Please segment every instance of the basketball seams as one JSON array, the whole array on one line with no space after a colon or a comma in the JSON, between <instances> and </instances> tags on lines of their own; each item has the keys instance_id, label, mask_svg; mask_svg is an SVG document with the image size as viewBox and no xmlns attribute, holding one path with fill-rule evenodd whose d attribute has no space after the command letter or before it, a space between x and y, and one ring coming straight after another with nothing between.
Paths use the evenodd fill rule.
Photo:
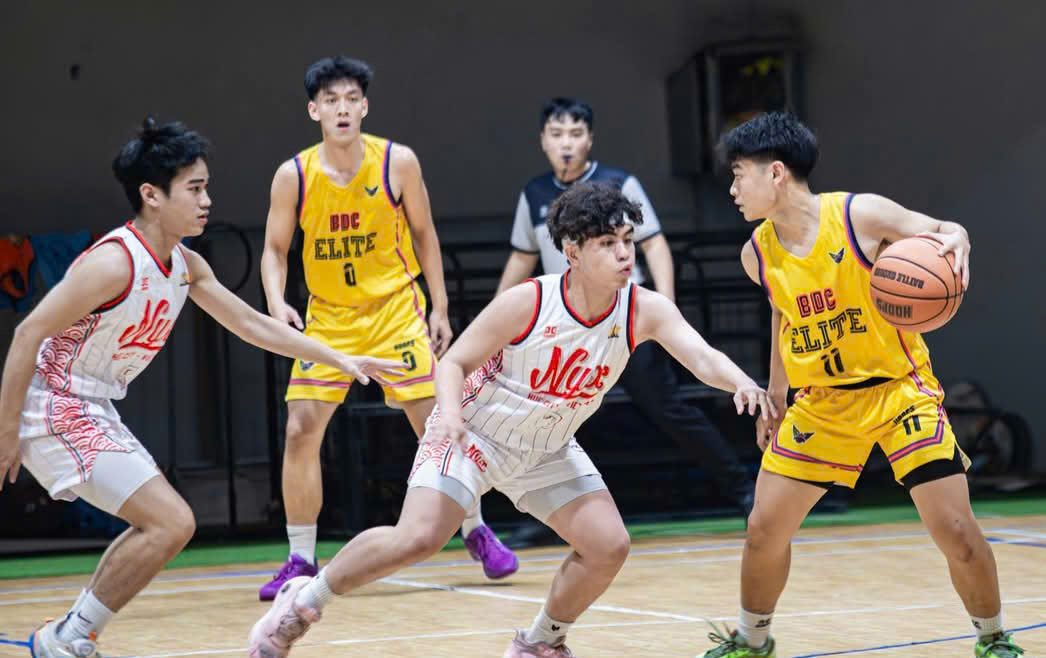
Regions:
<instances>
[{"instance_id":1,"label":"basketball seams","mask_svg":"<svg viewBox=\"0 0 1046 658\"><path fill-rule=\"evenodd\" d=\"M927 273L937 279L942 285L947 292L950 288L946 281L935 272L921 264L908 258L890 255L888 256L882 256L876 261L877 263L888 260L895 260L907 263ZM919 299L924 299L928 300L935 299L947 299L955 295L947 295L944 297L930 297L920 296ZM875 276L873 271L872 279L874 288L883 292L890 292L874 285ZM900 293L895 293L901 296Z\"/></svg>"},{"instance_id":2,"label":"basketball seams","mask_svg":"<svg viewBox=\"0 0 1046 658\"><path fill-rule=\"evenodd\" d=\"M903 318L888 314L882 314L888 323L903 330L919 332L930 331L943 325L954 317L964 296L960 280L954 273L952 262L937 253L940 243L924 236L915 237L893 243L877 257L869 282L870 292L877 305L881 301L889 305L909 305L908 314ZM895 254L884 252L911 239L905 247L899 248ZM889 274L876 276L875 272L879 267L896 276L890 278ZM934 280L940 284L940 290L932 290ZM916 288L921 283L924 287Z\"/></svg>"},{"instance_id":3,"label":"basketball seams","mask_svg":"<svg viewBox=\"0 0 1046 658\"><path fill-rule=\"evenodd\" d=\"M944 312L946 305L944 307L932 316L926 318L920 321L908 322L902 322L891 316L888 323L895 327L909 327L921 325L928 323L939 317ZM923 332L915 332L919 334Z\"/></svg>"}]
</instances>

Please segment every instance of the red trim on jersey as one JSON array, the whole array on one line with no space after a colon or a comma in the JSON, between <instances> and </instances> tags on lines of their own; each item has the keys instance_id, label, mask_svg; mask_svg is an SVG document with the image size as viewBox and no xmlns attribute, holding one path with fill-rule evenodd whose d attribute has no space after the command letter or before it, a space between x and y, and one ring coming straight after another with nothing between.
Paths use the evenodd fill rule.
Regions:
<instances>
[{"instance_id":1,"label":"red trim on jersey","mask_svg":"<svg viewBox=\"0 0 1046 658\"><path fill-rule=\"evenodd\" d=\"M433 371L426 375L422 375L417 377L396 382L390 382L384 385L388 388L400 388L416 384L432 381L434 377L434 368Z\"/></svg>"},{"instance_id":2,"label":"red trim on jersey","mask_svg":"<svg viewBox=\"0 0 1046 658\"><path fill-rule=\"evenodd\" d=\"M92 312L64 331L45 340L41 349L41 358L35 372L42 376L49 387L57 391L68 391L72 382L71 371L72 365L79 356L83 347L90 338L100 321L100 315Z\"/></svg>"},{"instance_id":3,"label":"red trim on jersey","mask_svg":"<svg viewBox=\"0 0 1046 658\"><path fill-rule=\"evenodd\" d=\"M423 326L426 326L426 333L428 333L424 312L422 310L419 295L415 285L415 280L411 275L404 256L398 245L398 230L397 233L397 246L395 250L404 268L405 272L410 279L409 284L412 294L413 306L416 314L419 318Z\"/></svg>"},{"instance_id":4,"label":"red trim on jersey","mask_svg":"<svg viewBox=\"0 0 1046 658\"><path fill-rule=\"evenodd\" d=\"M913 369L909 374L919 390L925 394L932 398L937 399L938 395L928 390L917 373L919 366L915 361L905 342L901 331L897 329L897 334L899 341L906 356Z\"/></svg>"},{"instance_id":5,"label":"red trim on jersey","mask_svg":"<svg viewBox=\"0 0 1046 658\"><path fill-rule=\"evenodd\" d=\"M142 244L151 256L158 267L164 275L165 277L170 278L170 270L167 266L166 267L153 250L142 234L136 229L134 227L131 221L128 221L125 226L129 230L133 233Z\"/></svg>"},{"instance_id":6,"label":"red trim on jersey","mask_svg":"<svg viewBox=\"0 0 1046 658\"><path fill-rule=\"evenodd\" d=\"M504 354L503 350L499 350L499 352L493 356L482 366L471 374L466 379L461 406L464 408L476 400L486 384L497 379L497 374L501 372L503 368L503 358ZM469 392L470 387L474 388L473 392ZM477 385L477 375L479 376Z\"/></svg>"},{"instance_id":7,"label":"red trim on jersey","mask_svg":"<svg viewBox=\"0 0 1046 658\"><path fill-rule=\"evenodd\" d=\"M629 291L627 322L627 340L630 353L635 350L634 329L633 331L634 323L636 296L636 283L631 283Z\"/></svg>"},{"instance_id":8,"label":"red trim on jersey","mask_svg":"<svg viewBox=\"0 0 1046 658\"><path fill-rule=\"evenodd\" d=\"M591 322L586 321L571 307L567 293L569 269L562 275L560 289L563 302L566 309L571 316L582 325L588 328L594 327L607 318L616 307L618 302L620 291L616 291L614 299L612 303L605 312Z\"/></svg>"},{"instance_id":9,"label":"red trim on jersey","mask_svg":"<svg viewBox=\"0 0 1046 658\"><path fill-rule=\"evenodd\" d=\"M127 257L130 268L130 273L128 283L123 292L118 296L95 309L95 313L113 308L126 299L133 287L135 274L133 258L123 239L117 236L113 236L97 243L91 247L88 251L92 251L100 245L111 242L116 242L122 247Z\"/></svg>"},{"instance_id":10,"label":"red trim on jersey","mask_svg":"<svg viewBox=\"0 0 1046 658\"><path fill-rule=\"evenodd\" d=\"M102 452L117 452L130 453L129 449L111 439L103 425L90 415L87 404L76 395L59 393L52 391L48 396L45 418L49 432L57 438L76 461L81 480L84 483L90 476L98 454Z\"/></svg>"},{"instance_id":11,"label":"red trim on jersey","mask_svg":"<svg viewBox=\"0 0 1046 658\"><path fill-rule=\"evenodd\" d=\"M533 313L527 328L510 342L511 345L517 345L527 338L533 330L539 315L542 303L542 285L535 279L531 278L526 280L532 282L536 285L536 301Z\"/></svg>"},{"instance_id":12,"label":"red trim on jersey","mask_svg":"<svg viewBox=\"0 0 1046 658\"><path fill-rule=\"evenodd\" d=\"M448 448L443 456L443 460L442 464L440 468L440 472L442 475L447 476L449 472L451 460L455 451L448 446Z\"/></svg>"}]
</instances>

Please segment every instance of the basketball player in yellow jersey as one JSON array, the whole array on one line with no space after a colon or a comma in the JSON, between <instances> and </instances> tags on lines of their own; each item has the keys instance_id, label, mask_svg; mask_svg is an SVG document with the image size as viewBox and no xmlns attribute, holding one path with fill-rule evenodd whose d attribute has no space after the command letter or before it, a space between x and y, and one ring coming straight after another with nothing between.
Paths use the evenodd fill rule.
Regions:
<instances>
[{"instance_id":1,"label":"basketball player in yellow jersey","mask_svg":"<svg viewBox=\"0 0 1046 658\"><path fill-rule=\"evenodd\" d=\"M941 254L952 252L965 289L968 284L970 244L966 230L957 223L937 220L873 194L811 193L807 180L819 154L815 136L790 113L773 113L757 117L728 132L719 143L720 155L734 173L730 192L747 222L762 221L742 250L742 263L749 276L764 288L771 302L773 331L769 391L775 404L784 406L788 387L801 389L779 422L757 421L757 441L764 453L744 548L741 572L741 612L737 631L711 634L718 645L702 654L705 658L775 657L775 642L769 633L773 612L788 577L791 539L814 504L834 485L853 487L875 443L886 453L897 481L906 487L935 543L946 558L953 583L976 628L975 657L1015 657L1023 653L1003 628L995 558L973 515L965 475L966 459L958 447L942 405L943 391L932 373L928 349L920 335L896 331L881 318L870 299L870 269L880 250L893 241L926 234L941 242Z\"/></svg>"},{"instance_id":2,"label":"basketball player in yellow jersey","mask_svg":"<svg viewBox=\"0 0 1046 658\"><path fill-rule=\"evenodd\" d=\"M387 405L402 408L419 438L434 404L433 371L437 357L449 347L451 336L440 248L418 159L408 147L360 132L369 108L366 92L373 73L366 63L341 56L317 61L305 73L309 117L320 125L323 140L280 165L273 180L261 270L269 313L342 352L401 359L407 365L405 374L382 383ZM291 554L280 572L259 591L261 600L271 600L285 581L299 575L315 575L316 524L323 501L319 449L329 420L352 384L352 379L323 364L295 360L287 392L288 414L282 480ZM462 527L474 558L482 560L488 577L505 577L519 568L517 559L482 522L477 505ZM303 262L310 299L305 323L284 299L287 271L287 254L297 224L304 231ZM424 297L415 277L425 274L433 306L426 325Z\"/></svg>"}]
</instances>

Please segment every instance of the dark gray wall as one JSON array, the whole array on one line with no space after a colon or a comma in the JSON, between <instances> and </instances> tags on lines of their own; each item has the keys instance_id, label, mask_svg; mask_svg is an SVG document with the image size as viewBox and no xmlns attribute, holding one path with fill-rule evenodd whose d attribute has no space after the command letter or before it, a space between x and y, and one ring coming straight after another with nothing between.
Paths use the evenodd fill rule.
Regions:
<instances>
[{"instance_id":1,"label":"dark gray wall","mask_svg":"<svg viewBox=\"0 0 1046 658\"><path fill-rule=\"evenodd\" d=\"M459 1L441 4L391 1L377 3L313 2L269 8L257 3L8 2L0 32L0 74L5 84L2 131L5 153L0 193L4 230L34 231L108 227L129 214L108 170L110 158L146 112L183 120L209 135L218 147L212 165L215 218L253 227L263 223L271 174L279 162L318 137L305 114L300 78L306 64L327 53L343 52L369 59L377 70L366 129L411 145L420 155L437 217L510 213L522 182L543 168L535 115L542 100L552 94L576 94L590 99L597 109L596 157L633 169L673 228L738 224L740 219L724 208L722 186L707 181L700 187L713 196L696 200L688 183L670 176L663 78L699 46L723 11L753 16L770 11L793 11L808 37L806 108L824 148L813 182L817 188L880 192L933 215L965 222L974 241L973 286L956 321L928 337L943 382L972 376L986 384L998 403L1026 414L1040 435L1046 431L1046 411L1038 400L1037 375L1046 370L1042 353L1046 272L1036 250L1046 243L1042 154L1046 145L1046 90L1040 68L1046 57L1044 8L1034 0L989 3L837 2L586 2L538 0L526 3ZM156 372L134 395L150 401L124 405L125 411L148 423L154 404L164 408L163 374ZM468 237L506 238L507 221L469 226ZM464 237L462 223L445 222L444 241ZM257 398L240 401L244 417L256 417ZM240 376L261 367L256 359L237 369ZM254 440L256 421L237 429ZM71 64L81 65L80 81L68 77ZM186 410L191 431L196 406Z\"/></svg>"}]
</instances>

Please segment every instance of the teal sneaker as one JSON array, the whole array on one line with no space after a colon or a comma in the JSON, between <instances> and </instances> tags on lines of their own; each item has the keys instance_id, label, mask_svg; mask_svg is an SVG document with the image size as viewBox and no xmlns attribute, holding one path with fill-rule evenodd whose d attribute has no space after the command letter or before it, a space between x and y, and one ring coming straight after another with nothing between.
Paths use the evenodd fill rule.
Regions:
<instances>
[{"instance_id":1,"label":"teal sneaker","mask_svg":"<svg viewBox=\"0 0 1046 658\"><path fill-rule=\"evenodd\" d=\"M708 634L708 638L719 645L699 655L698 658L776 658L775 642L771 637L763 647L756 649L748 646L736 630L732 631L725 627L721 630L713 625L714 631ZM995 654L978 654L992 657Z\"/></svg>"},{"instance_id":2,"label":"teal sneaker","mask_svg":"<svg viewBox=\"0 0 1046 658\"><path fill-rule=\"evenodd\" d=\"M975 654L976 658L1017 658L1025 653L1023 649L1014 643L1012 639L1012 634L998 633L988 638L979 639L975 645Z\"/></svg>"}]
</instances>

